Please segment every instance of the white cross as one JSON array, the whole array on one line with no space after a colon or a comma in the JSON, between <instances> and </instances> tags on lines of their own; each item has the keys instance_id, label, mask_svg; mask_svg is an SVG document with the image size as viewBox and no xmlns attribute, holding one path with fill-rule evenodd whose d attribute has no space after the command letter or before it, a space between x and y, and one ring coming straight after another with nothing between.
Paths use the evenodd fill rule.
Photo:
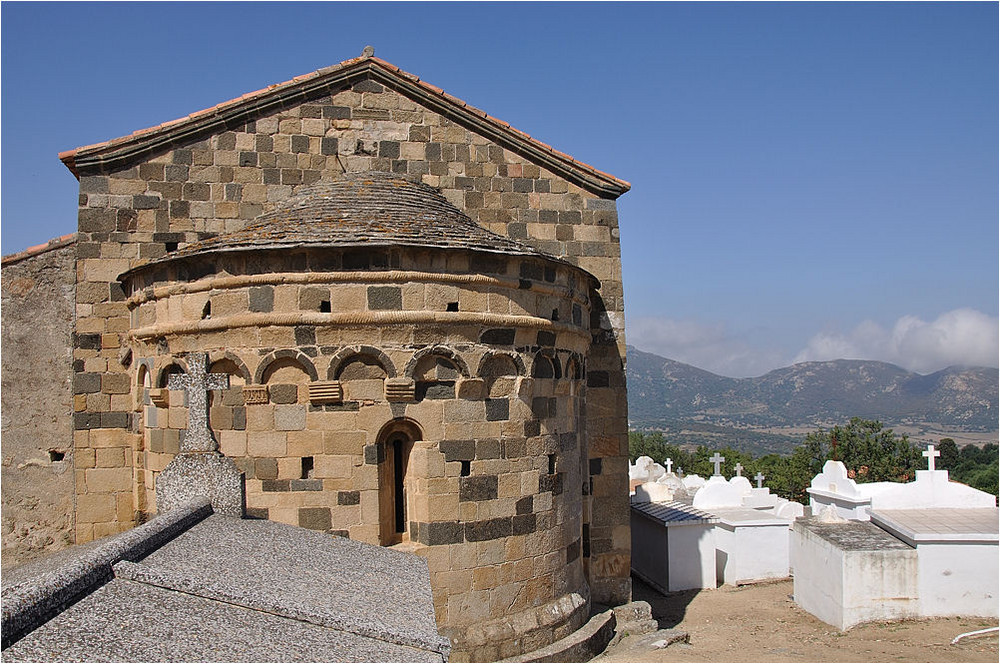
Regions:
<instances>
[{"instance_id":1,"label":"white cross","mask_svg":"<svg viewBox=\"0 0 1000 664\"><path fill-rule=\"evenodd\" d=\"M761 472L759 472L755 475L754 479L756 480L758 489L762 488L762 484L765 477Z\"/></svg>"},{"instance_id":2,"label":"white cross","mask_svg":"<svg viewBox=\"0 0 1000 664\"><path fill-rule=\"evenodd\" d=\"M928 471L935 471L935 464L936 466L935 458L941 456L941 452L936 450L934 444L929 444L927 450L921 454L928 459Z\"/></svg>"},{"instance_id":3,"label":"white cross","mask_svg":"<svg viewBox=\"0 0 1000 664\"><path fill-rule=\"evenodd\" d=\"M734 468L735 474L735 476L739 477L743 476L741 474L743 467L740 463L737 463Z\"/></svg>"},{"instance_id":4,"label":"white cross","mask_svg":"<svg viewBox=\"0 0 1000 664\"><path fill-rule=\"evenodd\" d=\"M708 460L715 465L714 475L721 475L720 468L721 464L725 461L725 457L720 456L718 452L715 452L713 456Z\"/></svg>"},{"instance_id":5,"label":"white cross","mask_svg":"<svg viewBox=\"0 0 1000 664\"><path fill-rule=\"evenodd\" d=\"M671 458L666 458L665 461L666 470L668 473L672 472L672 468L673 462Z\"/></svg>"},{"instance_id":6,"label":"white cross","mask_svg":"<svg viewBox=\"0 0 1000 664\"><path fill-rule=\"evenodd\" d=\"M180 452L209 452L218 450L218 444L214 439L208 425L207 391L229 388L229 374L207 374L207 355L203 353L191 353L187 355L188 369L187 374L173 374L169 376L168 389L174 390L185 389L188 399L188 428L180 448Z\"/></svg>"}]
</instances>

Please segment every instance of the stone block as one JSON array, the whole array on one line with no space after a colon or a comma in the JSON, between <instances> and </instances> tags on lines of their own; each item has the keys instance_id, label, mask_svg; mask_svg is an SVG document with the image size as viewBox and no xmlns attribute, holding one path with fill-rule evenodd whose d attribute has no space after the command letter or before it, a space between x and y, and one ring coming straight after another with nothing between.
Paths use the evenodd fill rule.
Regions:
<instances>
[{"instance_id":1,"label":"stone block","mask_svg":"<svg viewBox=\"0 0 1000 664\"><path fill-rule=\"evenodd\" d=\"M256 479L265 480L277 479L278 473L278 464L277 459L271 458L259 458L254 460L254 476Z\"/></svg>"},{"instance_id":2,"label":"stone block","mask_svg":"<svg viewBox=\"0 0 1000 664\"><path fill-rule=\"evenodd\" d=\"M253 287L249 289L249 311L254 312L272 312L274 304L274 286L261 286L259 287Z\"/></svg>"},{"instance_id":3,"label":"stone block","mask_svg":"<svg viewBox=\"0 0 1000 664\"><path fill-rule=\"evenodd\" d=\"M406 402L413 401L415 397L416 386L414 380L407 378L390 378L385 380L385 400L391 402Z\"/></svg>"},{"instance_id":4,"label":"stone block","mask_svg":"<svg viewBox=\"0 0 1000 664\"><path fill-rule=\"evenodd\" d=\"M250 385L242 387L243 399L246 405L254 405L267 404L269 401L269 394L268 387L263 385Z\"/></svg>"},{"instance_id":5,"label":"stone block","mask_svg":"<svg viewBox=\"0 0 1000 664\"><path fill-rule=\"evenodd\" d=\"M286 437L284 433L268 432L253 432L248 435L247 448L248 446L248 452L251 456L276 458L286 456Z\"/></svg>"},{"instance_id":6,"label":"stone block","mask_svg":"<svg viewBox=\"0 0 1000 664\"><path fill-rule=\"evenodd\" d=\"M323 531L328 530L332 527L332 518L330 508L311 507L309 508L299 508L298 513L298 525L304 528Z\"/></svg>"},{"instance_id":7,"label":"stone block","mask_svg":"<svg viewBox=\"0 0 1000 664\"><path fill-rule=\"evenodd\" d=\"M298 386L294 384L275 384L267 386L268 395L271 402L275 404L295 404L298 400Z\"/></svg>"},{"instance_id":8,"label":"stone block","mask_svg":"<svg viewBox=\"0 0 1000 664\"><path fill-rule=\"evenodd\" d=\"M396 286L369 286L367 292L368 310L402 310L402 291L400 287Z\"/></svg>"},{"instance_id":9,"label":"stone block","mask_svg":"<svg viewBox=\"0 0 1000 664\"><path fill-rule=\"evenodd\" d=\"M461 477L459 485L460 489L459 496L459 501L479 501L497 499L498 479L495 475L484 476Z\"/></svg>"},{"instance_id":10,"label":"stone block","mask_svg":"<svg viewBox=\"0 0 1000 664\"><path fill-rule=\"evenodd\" d=\"M274 417L275 429L278 431L299 431L305 429L306 419L306 406L295 404L293 405L276 405L274 408Z\"/></svg>"}]
</instances>

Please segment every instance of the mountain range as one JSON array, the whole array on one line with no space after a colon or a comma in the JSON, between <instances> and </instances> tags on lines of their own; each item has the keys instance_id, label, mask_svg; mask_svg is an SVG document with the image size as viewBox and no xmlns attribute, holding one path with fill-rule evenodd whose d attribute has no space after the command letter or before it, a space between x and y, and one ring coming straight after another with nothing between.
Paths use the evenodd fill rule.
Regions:
<instances>
[{"instance_id":1,"label":"mountain range","mask_svg":"<svg viewBox=\"0 0 1000 664\"><path fill-rule=\"evenodd\" d=\"M812 428L842 424L852 416L879 420L888 426L916 425L973 432L996 432L998 421L998 369L978 367L952 367L927 375L916 374L890 363L861 360L840 360L800 363L753 378L729 378L628 346L627 380L630 426L637 429L732 428L751 431L786 428Z\"/></svg>"}]
</instances>

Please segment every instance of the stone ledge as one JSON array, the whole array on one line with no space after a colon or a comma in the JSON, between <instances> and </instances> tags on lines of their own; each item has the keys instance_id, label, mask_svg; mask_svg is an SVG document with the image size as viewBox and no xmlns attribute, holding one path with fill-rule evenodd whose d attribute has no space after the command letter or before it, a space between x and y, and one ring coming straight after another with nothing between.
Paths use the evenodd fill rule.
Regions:
<instances>
[{"instance_id":1,"label":"stone ledge","mask_svg":"<svg viewBox=\"0 0 1000 664\"><path fill-rule=\"evenodd\" d=\"M545 647L517 657L501 660L505 662L586 662L604 651L615 635L616 619L613 610L608 610L594 616L577 631Z\"/></svg>"}]
</instances>

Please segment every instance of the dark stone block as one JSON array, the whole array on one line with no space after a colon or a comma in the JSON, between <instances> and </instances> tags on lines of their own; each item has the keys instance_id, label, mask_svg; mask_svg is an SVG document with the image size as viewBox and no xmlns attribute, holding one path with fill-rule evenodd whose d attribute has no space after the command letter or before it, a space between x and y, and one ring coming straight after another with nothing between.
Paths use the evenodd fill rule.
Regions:
<instances>
[{"instance_id":1,"label":"dark stone block","mask_svg":"<svg viewBox=\"0 0 1000 664\"><path fill-rule=\"evenodd\" d=\"M477 522L465 523L465 537L467 541L486 541L510 536L512 533L512 517L501 517Z\"/></svg>"},{"instance_id":2,"label":"dark stone block","mask_svg":"<svg viewBox=\"0 0 1000 664\"><path fill-rule=\"evenodd\" d=\"M233 410L233 426L234 430L246 430L246 407L235 407Z\"/></svg>"},{"instance_id":3,"label":"dark stone block","mask_svg":"<svg viewBox=\"0 0 1000 664\"><path fill-rule=\"evenodd\" d=\"M290 487L289 484L289 480L264 480L262 483L262 492L281 492L288 491Z\"/></svg>"},{"instance_id":4,"label":"dark stone block","mask_svg":"<svg viewBox=\"0 0 1000 664\"><path fill-rule=\"evenodd\" d=\"M369 310L402 310L402 299L401 288L397 286L369 286L367 292L368 306Z\"/></svg>"},{"instance_id":5,"label":"dark stone block","mask_svg":"<svg viewBox=\"0 0 1000 664\"><path fill-rule=\"evenodd\" d=\"M481 335L480 339L481 343L492 345L513 345L515 338L515 330L510 328L499 328L484 331Z\"/></svg>"},{"instance_id":6,"label":"dark stone block","mask_svg":"<svg viewBox=\"0 0 1000 664\"><path fill-rule=\"evenodd\" d=\"M313 326L297 326L294 330L296 346L312 346L316 345L315 327Z\"/></svg>"},{"instance_id":7,"label":"dark stone block","mask_svg":"<svg viewBox=\"0 0 1000 664\"><path fill-rule=\"evenodd\" d=\"M579 539L569 545L566 549L566 563L568 564L576 560L580 555L580 541Z\"/></svg>"},{"instance_id":8,"label":"dark stone block","mask_svg":"<svg viewBox=\"0 0 1000 664\"><path fill-rule=\"evenodd\" d=\"M254 474L257 479L266 480L275 480L277 477L278 469L277 460L272 458L257 458L254 462Z\"/></svg>"},{"instance_id":9,"label":"dark stone block","mask_svg":"<svg viewBox=\"0 0 1000 664\"><path fill-rule=\"evenodd\" d=\"M384 447L381 445L368 445L364 447L364 464L375 465L384 461Z\"/></svg>"},{"instance_id":10,"label":"dark stone block","mask_svg":"<svg viewBox=\"0 0 1000 664\"><path fill-rule=\"evenodd\" d=\"M87 176L80 178L80 192L85 193L109 193L109 178L105 176Z\"/></svg>"},{"instance_id":11,"label":"dark stone block","mask_svg":"<svg viewBox=\"0 0 1000 664\"><path fill-rule=\"evenodd\" d=\"M532 286L532 281L525 279L519 279L518 288L522 290L529 290Z\"/></svg>"},{"instance_id":12,"label":"dark stone block","mask_svg":"<svg viewBox=\"0 0 1000 664\"><path fill-rule=\"evenodd\" d=\"M545 347L554 347L556 342L556 334L549 331L538 331L537 336L537 345Z\"/></svg>"},{"instance_id":13,"label":"dark stone block","mask_svg":"<svg viewBox=\"0 0 1000 664\"><path fill-rule=\"evenodd\" d=\"M540 433L540 422L536 419L534 420L529 420L524 423L524 435L528 438L538 436Z\"/></svg>"},{"instance_id":14,"label":"dark stone block","mask_svg":"<svg viewBox=\"0 0 1000 664\"><path fill-rule=\"evenodd\" d=\"M268 387L270 401L276 404L293 404L298 402L298 386L294 384L273 384Z\"/></svg>"},{"instance_id":15,"label":"dark stone block","mask_svg":"<svg viewBox=\"0 0 1000 664\"><path fill-rule=\"evenodd\" d=\"M332 516L329 508L299 508L298 515L299 526L304 528L323 531L328 530L332 527Z\"/></svg>"},{"instance_id":16,"label":"dark stone block","mask_svg":"<svg viewBox=\"0 0 1000 664\"><path fill-rule=\"evenodd\" d=\"M270 312L273 310L274 298L274 287L269 286L252 287L249 291L249 310L252 312Z\"/></svg>"},{"instance_id":17,"label":"dark stone block","mask_svg":"<svg viewBox=\"0 0 1000 664\"><path fill-rule=\"evenodd\" d=\"M515 510L517 515L522 515L531 514L533 511L533 496L529 495L521 498L515 503Z\"/></svg>"},{"instance_id":18,"label":"dark stone block","mask_svg":"<svg viewBox=\"0 0 1000 664\"><path fill-rule=\"evenodd\" d=\"M281 184L281 173L280 169L274 168L263 168L263 184Z\"/></svg>"},{"instance_id":19,"label":"dark stone block","mask_svg":"<svg viewBox=\"0 0 1000 664\"><path fill-rule=\"evenodd\" d=\"M349 107L341 106L323 106L323 117L327 119L351 119L351 110Z\"/></svg>"},{"instance_id":20,"label":"dark stone block","mask_svg":"<svg viewBox=\"0 0 1000 664\"><path fill-rule=\"evenodd\" d=\"M487 476L480 476L460 477L460 490L459 501L476 501L497 499L498 493L498 479L496 475L489 475Z\"/></svg>"},{"instance_id":21,"label":"dark stone block","mask_svg":"<svg viewBox=\"0 0 1000 664\"><path fill-rule=\"evenodd\" d=\"M382 93L384 90L383 86L369 79L365 79L353 85L353 91L358 92Z\"/></svg>"},{"instance_id":22,"label":"dark stone block","mask_svg":"<svg viewBox=\"0 0 1000 664\"><path fill-rule=\"evenodd\" d=\"M524 535L532 533L537 530L537 522L535 514L525 514L512 517L512 535Z\"/></svg>"},{"instance_id":23,"label":"dark stone block","mask_svg":"<svg viewBox=\"0 0 1000 664\"><path fill-rule=\"evenodd\" d=\"M256 136L255 141L255 148L258 153L265 152L269 152L273 151L273 137L261 134Z\"/></svg>"},{"instance_id":24,"label":"dark stone block","mask_svg":"<svg viewBox=\"0 0 1000 664\"><path fill-rule=\"evenodd\" d=\"M425 382L421 381L416 384L415 389L415 397L417 401L421 401L425 399L436 400L455 399L455 384L453 381Z\"/></svg>"},{"instance_id":25,"label":"dark stone block","mask_svg":"<svg viewBox=\"0 0 1000 664\"><path fill-rule=\"evenodd\" d=\"M487 421L500 421L509 419L509 400L505 399L486 399L486 417Z\"/></svg>"},{"instance_id":26,"label":"dark stone block","mask_svg":"<svg viewBox=\"0 0 1000 664\"><path fill-rule=\"evenodd\" d=\"M257 152L250 151L241 151L239 157L239 165L242 167L257 167L258 157Z\"/></svg>"},{"instance_id":27,"label":"dark stone block","mask_svg":"<svg viewBox=\"0 0 1000 664\"><path fill-rule=\"evenodd\" d=\"M294 153L309 153L309 137L304 135L291 135L291 151Z\"/></svg>"},{"instance_id":28,"label":"dark stone block","mask_svg":"<svg viewBox=\"0 0 1000 664\"><path fill-rule=\"evenodd\" d=\"M101 335L95 333L93 334L74 334L75 339L74 342L75 347L80 349L97 350L101 350Z\"/></svg>"},{"instance_id":29,"label":"dark stone block","mask_svg":"<svg viewBox=\"0 0 1000 664\"><path fill-rule=\"evenodd\" d=\"M589 475L600 475L602 471L602 458L593 458L589 460Z\"/></svg>"},{"instance_id":30,"label":"dark stone block","mask_svg":"<svg viewBox=\"0 0 1000 664\"><path fill-rule=\"evenodd\" d=\"M323 137L321 141L321 154L326 155L335 155L338 153L339 145L337 137Z\"/></svg>"},{"instance_id":31,"label":"dark stone block","mask_svg":"<svg viewBox=\"0 0 1000 664\"><path fill-rule=\"evenodd\" d=\"M534 189L532 180L527 178L513 178L513 191L519 193L530 193Z\"/></svg>"},{"instance_id":32,"label":"dark stone block","mask_svg":"<svg viewBox=\"0 0 1000 664\"><path fill-rule=\"evenodd\" d=\"M379 141L378 156L382 158L395 159L399 159L400 155L400 146L398 141Z\"/></svg>"},{"instance_id":33,"label":"dark stone block","mask_svg":"<svg viewBox=\"0 0 1000 664\"><path fill-rule=\"evenodd\" d=\"M360 505L360 491L338 491L337 498L337 505Z\"/></svg>"},{"instance_id":34,"label":"dark stone block","mask_svg":"<svg viewBox=\"0 0 1000 664\"><path fill-rule=\"evenodd\" d=\"M74 376L73 385L73 394L87 394L100 392L101 386L101 374L97 373L79 373Z\"/></svg>"},{"instance_id":35,"label":"dark stone block","mask_svg":"<svg viewBox=\"0 0 1000 664\"><path fill-rule=\"evenodd\" d=\"M609 386L609 375L607 371L587 371L587 386L597 388Z\"/></svg>"},{"instance_id":36,"label":"dark stone block","mask_svg":"<svg viewBox=\"0 0 1000 664\"><path fill-rule=\"evenodd\" d=\"M554 474L545 474L539 476L539 493L550 491L555 495L561 494L563 490L563 473L556 473Z\"/></svg>"},{"instance_id":37,"label":"dark stone block","mask_svg":"<svg viewBox=\"0 0 1000 664\"><path fill-rule=\"evenodd\" d=\"M319 479L293 479L289 481L291 491L323 491L323 482Z\"/></svg>"},{"instance_id":38,"label":"dark stone block","mask_svg":"<svg viewBox=\"0 0 1000 664\"><path fill-rule=\"evenodd\" d=\"M245 511L246 518L250 519L267 520L269 517L269 508L255 508L247 507Z\"/></svg>"},{"instance_id":39,"label":"dark stone block","mask_svg":"<svg viewBox=\"0 0 1000 664\"><path fill-rule=\"evenodd\" d=\"M192 164L193 153L191 149L175 149L172 156L172 160L174 164L184 164L188 165ZM219 149L235 149L235 134L230 134L231 137L232 147L227 148L223 148L221 144L222 142L220 136L220 144Z\"/></svg>"},{"instance_id":40,"label":"dark stone block","mask_svg":"<svg viewBox=\"0 0 1000 664\"><path fill-rule=\"evenodd\" d=\"M489 459L497 459L501 457L501 442L497 439L484 439L476 441L476 459L482 460Z\"/></svg>"},{"instance_id":41,"label":"dark stone block","mask_svg":"<svg viewBox=\"0 0 1000 664\"><path fill-rule=\"evenodd\" d=\"M89 413L83 412L81 413L74 413L73 420L75 430L86 430L100 428L101 420L101 413Z\"/></svg>"},{"instance_id":42,"label":"dark stone block","mask_svg":"<svg viewBox=\"0 0 1000 664\"><path fill-rule=\"evenodd\" d=\"M455 461L473 461L476 457L476 442L473 440L443 440L439 442L439 448L442 454L444 454L446 462Z\"/></svg>"},{"instance_id":43,"label":"dark stone block","mask_svg":"<svg viewBox=\"0 0 1000 664\"><path fill-rule=\"evenodd\" d=\"M474 190L475 186L475 179L473 178L459 176L455 178L455 188L457 189L470 191Z\"/></svg>"},{"instance_id":44,"label":"dark stone block","mask_svg":"<svg viewBox=\"0 0 1000 664\"><path fill-rule=\"evenodd\" d=\"M440 143L434 142L429 142L425 147L425 158L430 162L440 162L442 159L442 147Z\"/></svg>"},{"instance_id":45,"label":"dark stone block","mask_svg":"<svg viewBox=\"0 0 1000 664\"><path fill-rule=\"evenodd\" d=\"M421 523L418 527L420 538L420 542L426 545L439 545L459 543L463 542L463 524L456 521L444 521L440 522Z\"/></svg>"},{"instance_id":46,"label":"dark stone block","mask_svg":"<svg viewBox=\"0 0 1000 664\"><path fill-rule=\"evenodd\" d=\"M105 412L101 413L100 424L101 428L128 428L130 421L130 413L126 412Z\"/></svg>"}]
</instances>

